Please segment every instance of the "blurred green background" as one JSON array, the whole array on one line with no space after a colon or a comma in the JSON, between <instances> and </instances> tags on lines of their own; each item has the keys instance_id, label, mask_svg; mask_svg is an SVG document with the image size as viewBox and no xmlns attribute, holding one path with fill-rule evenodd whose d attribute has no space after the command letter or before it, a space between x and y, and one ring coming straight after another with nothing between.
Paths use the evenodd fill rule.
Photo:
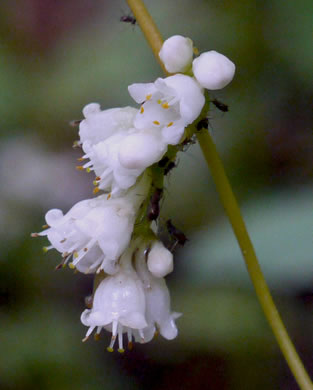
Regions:
<instances>
[{"instance_id":1,"label":"blurred green background","mask_svg":"<svg viewBox=\"0 0 313 390\"><path fill-rule=\"evenodd\" d=\"M100 102L103 109L133 104L126 87L133 82L148 82L162 75L138 27L119 22L120 17L129 13L124 1L84 0L11 0L0 3L0 119L1 126L0 163L0 232L1 236L0 281L0 389L7 389L220 389L297 389L258 305L237 245L218 199L212 180L197 145L180 154L178 168L169 175L166 196L162 211L163 221L169 218L190 238L183 250L176 250L175 273L168 278L174 310L184 313L178 321L179 337L170 342L158 338L146 345L136 345L134 350L123 355L107 353L108 333L98 342L80 343L87 329L79 321L85 298L92 291L92 278L67 270L53 272L59 260L57 252L41 253L45 239L30 240L30 232L41 230L46 210L57 207L67 211L75 202L92 196L92 176L75 170L76 160L81 155L70 147L77 138L77 130L69 126L69 120L82 118L81 107L90 102ZM165 38L174 34L189 36L201 51L214 49L226 55L236 63L237 71L234 81L224 90L213 95L230 106L230 113L223 114L214 108L210 113L211 131L240 204L264 271L282 316L308 370L313 374L313 258L313 170L312 98L313 94L312 1L274 0L261 2L204 0L151 1L147 0L146 4Z\"/></svg>"}]
</instances>

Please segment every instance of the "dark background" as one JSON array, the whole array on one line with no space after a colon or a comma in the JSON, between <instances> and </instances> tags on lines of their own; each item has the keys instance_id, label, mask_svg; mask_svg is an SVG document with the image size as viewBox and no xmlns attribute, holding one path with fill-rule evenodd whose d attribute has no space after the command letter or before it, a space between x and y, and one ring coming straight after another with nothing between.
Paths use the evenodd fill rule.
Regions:
<instances>
[{"instance_id":1,"label":"dark background","mask_svg":"<svg viewBox=\"0 0 313 390\"><path fill-rule=\"evenodd\" d=\"M162 213L162 222L169 218L190 238L185 248L176 252L174 273L168 279L172 297L172 308L184 314L178 321L179 335L173 342L158 338L146 345L136 345L134 350L123 355L106 353L109 335L104 333L100 342L80 343L87 329L78 321L84 306L84 298L92 290L92 278L66 270L53 272L60 259L55 250L44 255L40 248L48 243L43 239L30 240L30 232L41 230L46 210L57 207L66 212L75 202L92 196L92 176L75 170L79 151L70 148L78 132L67 124L73 119L80 119L83 106L90 102L100 102L103 109L133 104L126 87L133 82L149 82L162 75L138 27L118 21L129 12L125 2L98 0L9 0L0 4L0 264L0 389L7 389L188 389L297 389L260 309L249 280L237 245L218 199L211 177L197 145L180 154L178 168L169 175ZM232 1L203 0L150 1L146 4L165 38L174 34L189 36L201 51L216 50L228 56L237 66L236 77L227 88L213 95L230 106L230 113L224 114L214 109L210 112L211 130L240 204L265 274L285 323L308 369L313 374L312 351L313 268L312 253L313 198L312 67L312 4L310 0Z\"/></svg>"}]
</instances>

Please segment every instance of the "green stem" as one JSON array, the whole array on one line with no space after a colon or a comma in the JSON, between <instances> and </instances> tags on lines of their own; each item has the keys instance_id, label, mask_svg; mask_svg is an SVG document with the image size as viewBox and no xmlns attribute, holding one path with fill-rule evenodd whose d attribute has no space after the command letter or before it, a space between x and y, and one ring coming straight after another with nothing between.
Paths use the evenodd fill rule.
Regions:
<instances>
[{"instance_id":1,"label":"green stem","mask_svg":"<svg viewBox=\"0 0 313 390\"><path fill-rule=\"evenodd\" d=\"M208 131L200 131L197 135L202 151L213 176L220 198L229 219L243 255L245 263L260 303L269 324L275 336L281 350L301 390L313 390L313 385L290 339L274 303L260 267L252 244L247 231L238 205L224 170L224 168L212 139ZM162 45L162 38L153 20L141 0L126 0L143 32L157 60L164 71L164 67L160 60L158 54Z\"/></svg>"}]
</instances>

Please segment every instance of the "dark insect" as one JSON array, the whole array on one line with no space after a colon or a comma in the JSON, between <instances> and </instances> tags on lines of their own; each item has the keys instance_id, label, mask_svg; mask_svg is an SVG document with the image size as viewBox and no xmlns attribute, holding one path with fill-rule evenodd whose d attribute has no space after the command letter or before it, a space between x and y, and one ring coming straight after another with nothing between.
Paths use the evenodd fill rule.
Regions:
<instances>
[{"instance_id":1,"label":"dark insect","mask_svg":"<svg viewBox=\"0 0 313 390\"><path fill-rule=\"evenodd\" d=\"M158 163L158 165L160 168L164 168L168 163L170 161L168 157L167 156L163 157Z\"/></svg>"},{"instance_id":2,"label":"dark insect","mask_svg":"<svg viewBox=\"0 0 313 390\"><path fill-rule=\"evenodd\" d=\"M172 169L176 167L176 165L174 161L170 161L168 165L165 167L164 172L165 177Z\"/></svg>"},{"instance_id":3,"label":"dark insect","mask_svg":"<svg viewBox=\"0 0 313 390\"><path fill-rule=\"evenodd\" d=\"M129 23L133 25L136 25L136 18L135 18L131 15L124 15L120 17L120 21L122 22Z\"/></svg>"},{"instance_id":4,"label":"dark insect","mask_svg":"<svg viewBox=\"0 0 313 390\"><path fill-rule=\"evenodd\" d=\"M204 127L204 129L208 129L209 123L209 119L207 118L205 118L201 120L197 123L196 127L198 131L202 130Z\"/></svg>"},{"instance_id":5,"label":"dark insect","mask_svg":"<svg viewBox=\"0 0 313 390\"><path fill-rule=\"evenodd\" d=\"M184 245L188 240L184 233L177 228L172 224L171 220L168 220L166 223L167 230L171 237L175 239L175 241L171 249L172 252L175 248L177 244L180 244L181 246L185 246Z\"/></svg>"},{"instance_id":6,"label":"dark insect","mask_svg":"<svg viewBox=\"0 0 313 390\"><path fill-rule=\"evenodd\" d=\"M216 99L212 100L212 102L216 107L217 108L221 111L224 112L228 112L229 110L228 105L225 104Z\"/></svg>"},{"instance_id":7,"label":"dark insect","mask_svg":"<svg viewBox=\"0 0 313 390\"><path fill-rule=\"evenodd\" d=\"M156 220L158 218L160 211L160 207L159 203L162 197L163 193L163 189L157 188L156 188L150 199L149 207L148 208L148 212L147 216L150 221Z\"/></svg>"}]
</instances>

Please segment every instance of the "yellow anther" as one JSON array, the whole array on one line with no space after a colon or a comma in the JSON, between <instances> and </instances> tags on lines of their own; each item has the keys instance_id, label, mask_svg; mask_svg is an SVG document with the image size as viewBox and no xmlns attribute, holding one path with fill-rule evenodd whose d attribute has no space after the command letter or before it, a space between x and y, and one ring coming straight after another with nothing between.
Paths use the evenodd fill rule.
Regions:
<instances>
[{"instance_id":1,"label":"yellow anther","mask_svg":"<svg viewBox=\"0 0 313 390\"><path fill-rule=\"evenodd\" d=\"M132 342L128 342L128 349L131 350L133 349L133 343Z\"/></svg>"},{"instance_id":2,"label":"yellow anther","mask_svg":"<svg viewBox=\"0 0 313 390\"><path fill-rule=\"evenodd\" d=\"M82 157L78 158L77 157L77 161L81 162L84 161L84 158Z\"/></svg>"},{"instance_id":3,"label":"yellow anther","mask_svg":"<svg viewBox=\"0 0 313 390\"><path fill-rule=\"evenodd\" d=\"M74 259L75 258L78 258L79 255L77 251L76 250L73 254Z\"/></svg>"},{"instance_id":4,"label":"yellow anther","mask_svg":"<svg viewBox=\"0 0 313 390\"><path fill-rule=\"evenodd\" d=\"M84 170L83 166L76 166L76 169L79 170L83 171Z\"/></svg>"},{"instance_id":5,"label":"yellow anther","mask_svg":"<svg viewBox=\"0 0 313 390\"><path fill-rule=\"evenodd\" d=\"M150 100L152 96L153 95L149 94L146 96L146 100Z\"/></svg>"},{"instance_id":6,"label":"yellow anther","mask_svg":"<svg viewBox=\"0 0 313 390\"><path fill-rule=\"evenodd\" d=\"M75 265L73 263L69 263L68 265L70 269L75 269Z\"/></svg>"},{"instance_id":7,"label":"yellow anther","mask_svg":"<svg viewBox=\"0 0 313 390\"><path fill-rule=\"evenodd\" d=\"M160 125L160 122L158 121L153 121L153 124L158 125Z\"/></svg>"},{"instance_id":8,"label":"yellow anther","mask_svg":"<svg viewBox=\"0 0 313 390\"><path fill-rule=\"evenodd\" d=\"M93 194L95 194L99 192L100 191L99 187L95 187L93 191Z\"/></svg>"},{"instance_id":9,"label":"yellow anther","mask_svg":"<svg viewBox=\"0 0 313 390\"><path fill-rule=\"evenodd\" d=\"M173 122L169 122L167 125L167 127L171 127L173 124Z\"/></svg>"},{"instance_id":10,"label":"yellow anther","mask_svg":"<svg viewBox=\"0 0 313 390\"><path fill-rule=\"evenodd\" d=\"M97 181L100 181L101 179L102 178L98 176L94 179Z\"/></svg>"},{"instance_id":11,"label":"yellow anther","mask_svg":"<svg viewBox=\"0 0 313 390\"><path fill-rule=\"evenodd\" d=\"M45 229L49 228L49 225L47 223L46 225L42 225L42 228Z\"/></svg>"},{"instance_id":12,"label":"yellow anther","mask_svg":"<svg viewBox=\"0 0 313 390\"><path fill-rule=\"evenodd\" d=\"M90 167L89 169L88 167L86 170L87 173L90 173L91 171Z\"/></svg>"},{"instance_id":13,"label":"yellow anther","mask_svg":"<svg viewBox=\"0 0 313 390\"><path fill-rule=\"evenodd\" d=\"M119 347L118 352L120 353L124 353L125 351L125 349L120 349Z\"/></svg>"},{"instance_id":14,"label":"yellow anther","mask_svg":"<svg viewBox=\"0 0 313 390\"><path fill-rule=\"evenodd\" d=\"M142 114L144 113L144 109L143 106L141 106L140 111L141 115Z\"/></svg>"},{"instance_id":15,"label":"yellow anther","mask_svg":"<svg viewBox=\"0 0 313 390\"><path fill-rule=\"evenodd\" d=\"M99 183L95 180L93 182L94 187L95 185L96 187Z\"/></svg>"},{"instance_id":16,"label":"yellow anther","mask_svg":"<svg viewBox=\"0 0 313 390\"><path fill-rule=\"evenodd\" d=\"M107 199L108 201L111 197L111 193L109 193L107 197Z\"/></svg>"},{"instance_id":17,"label":"yellow anther","mask_svg":"<svg viewBox=\"0 0 313 390\"><path fill-rule=\"evenodd\" d=\"M107 351L109 352L113 352L113 348L111 347L107 347Z\"/></svg>"},{"instance_id":18,"label":"yellow anther","mask_svg":"<svg viewBox=\"0 0 313 390\"><path fill-rule=\"evenodd\" d=\"M47 253L48 249L47 247L43 247L42 249L44 253Z\"/></svg>"},{"instance_id":19,"label":"yellow anther","mask_svg":"<svg viewBox=\"0 0 313 390\"><path fill-rule=\"evenodd\" d=\"M161 98L160 100L159 98L157 101L158 104L161 104L162 102Z\"/></svg>"},{"instance_id":20,"label":"yellow anther","mask_svg":"<svg viewBox=\"0 0 313 390\"><path fill-rule=\"evenodd\" d=\"M193 49L193 53L196 55L200 54L199 53L199 51L197 47L194 47Z\"/></svg>"},{"instance_id":21,"label":"yellow anther","mask_svg":"<svg viewBox=\"0 0 313 390\"><path fill-rule=\"evenodd\" d=\"M99 333L95 333L94 335L94 339L95 341L99 341L100 339L100 334Z\"/></svg>"},{"instance_id":22,"label":"yellow anther","mask_svg":"<svg viewBox=\"0 0 313 390\"><path fill-rule=\"evenodd\" d=\"M170 107L168 103L166 102L162 104L162 106L164 109L168 109Z\"/></svg>"}]
</instances>

